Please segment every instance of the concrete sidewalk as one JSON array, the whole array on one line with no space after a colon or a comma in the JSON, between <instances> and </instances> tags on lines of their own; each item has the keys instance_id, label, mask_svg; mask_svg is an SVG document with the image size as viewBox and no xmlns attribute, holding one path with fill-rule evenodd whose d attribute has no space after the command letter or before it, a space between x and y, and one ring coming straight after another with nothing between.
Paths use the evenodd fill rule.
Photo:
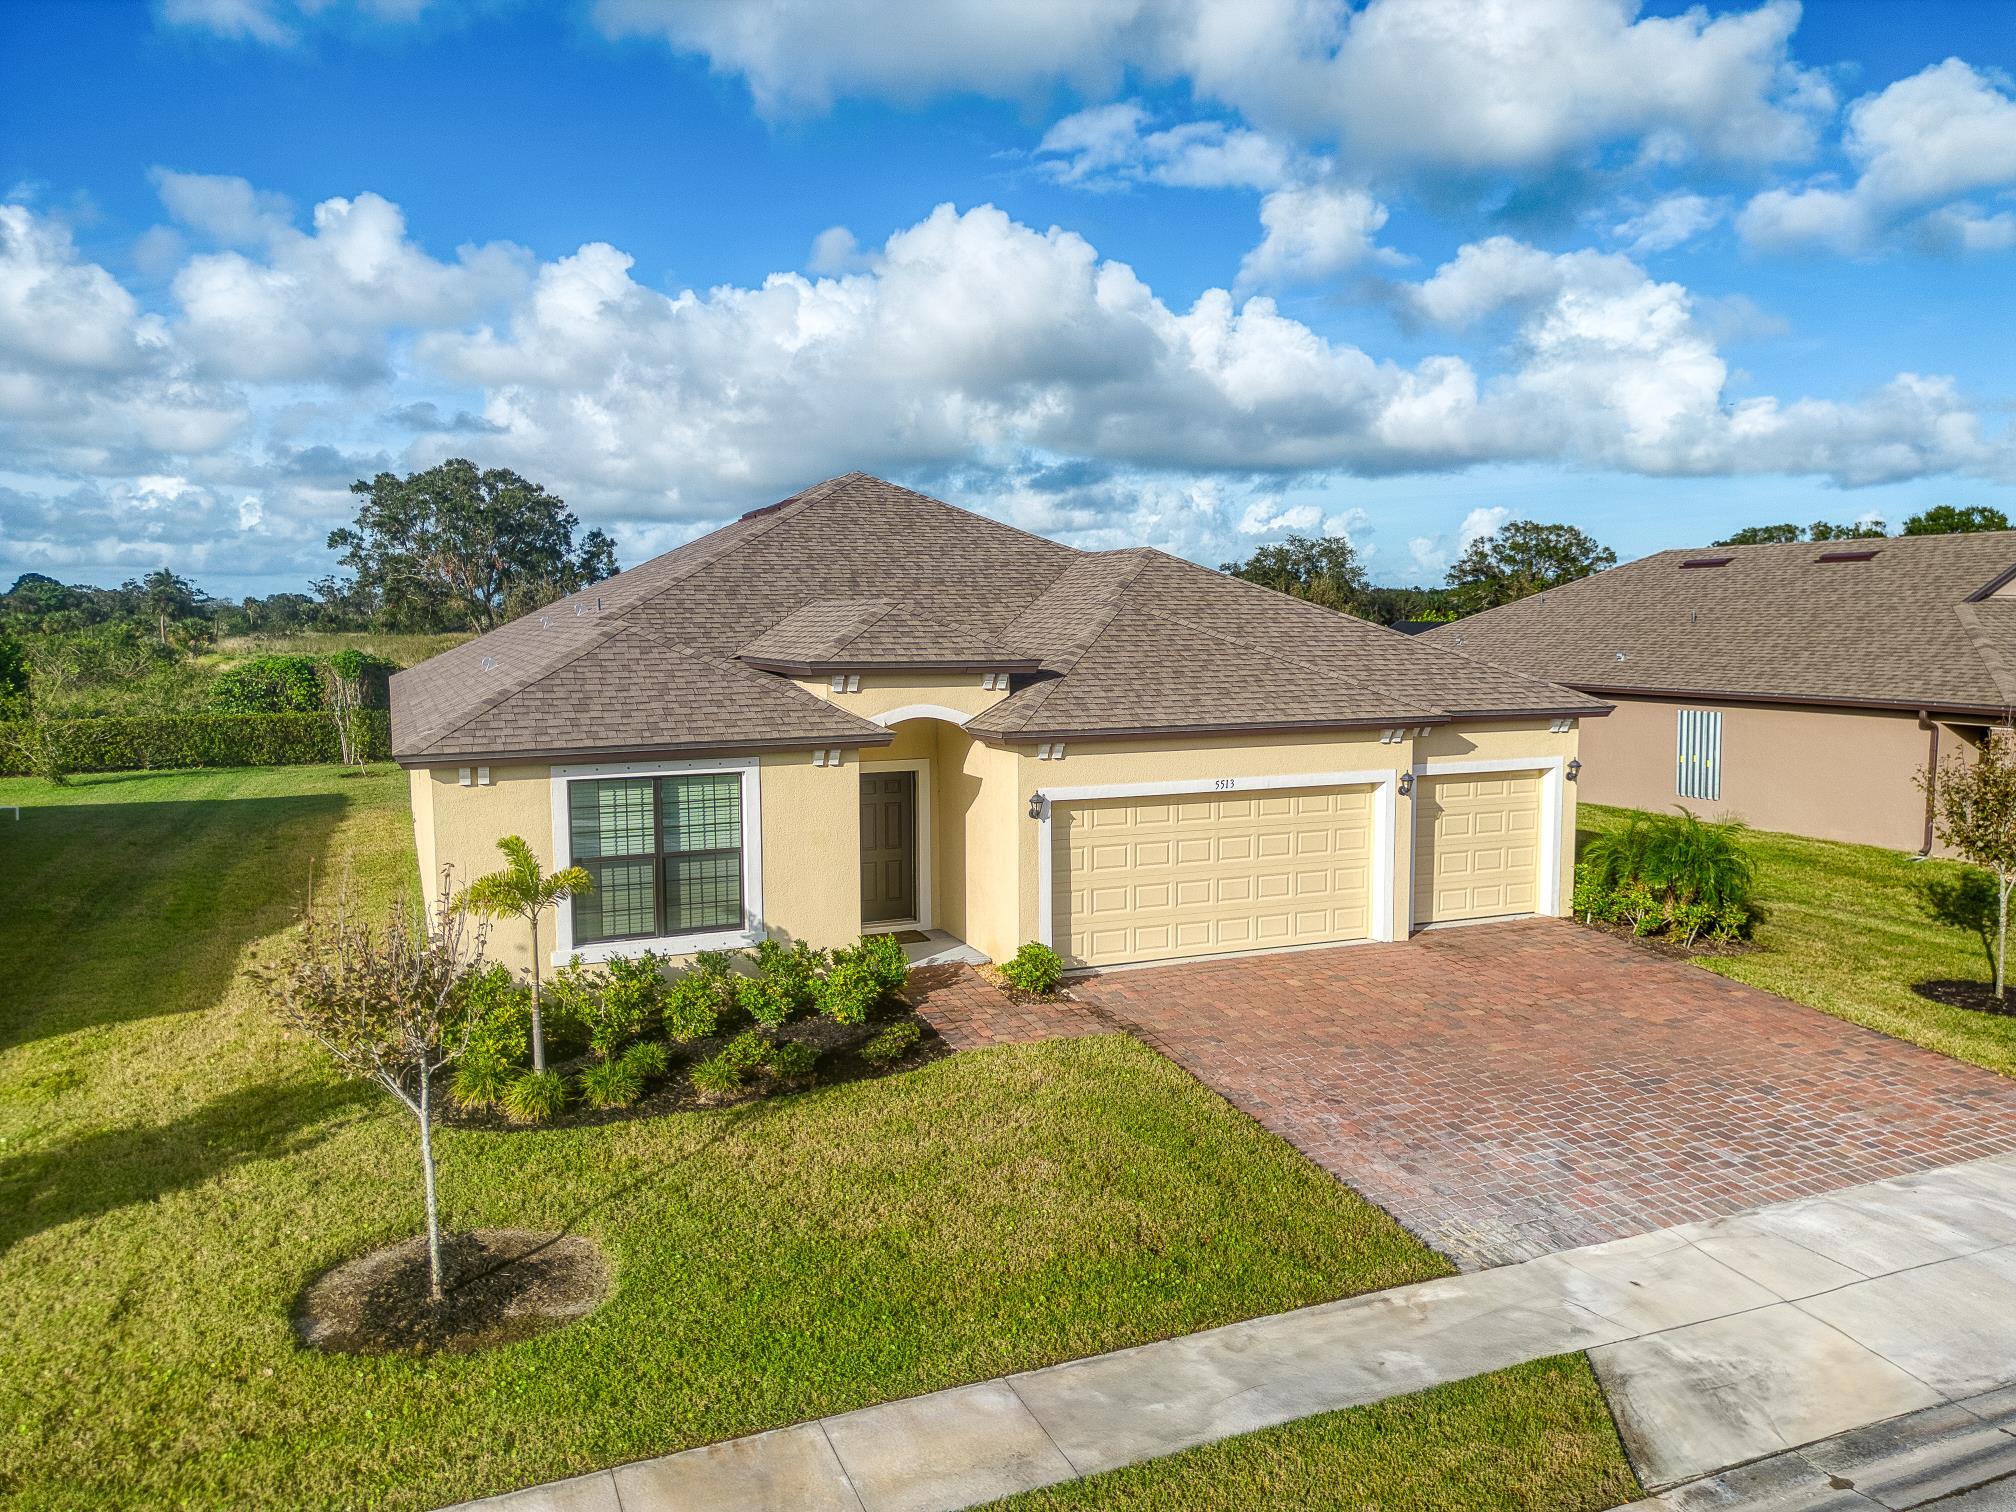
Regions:
<instances>
[{"instance_id":1,"label":"concrete sidewalk","mask_svg":"<svg viewBox=\"0 0 2016 1512\"><path fill-rule=\"evenodd\" d=\"M1998 1156L1483 1271L1376 1293L858 1411L468 1504L500 1512L653 1512L662 1509L794 1508L873 1512L958 1508L1338 1408L1351 1407L1568 1350L1589 1350L1643 1483L1654 1492L1874 1424L1973 1398L2016 1383L2016 1156Z\"/></svg>"}]
</instances>

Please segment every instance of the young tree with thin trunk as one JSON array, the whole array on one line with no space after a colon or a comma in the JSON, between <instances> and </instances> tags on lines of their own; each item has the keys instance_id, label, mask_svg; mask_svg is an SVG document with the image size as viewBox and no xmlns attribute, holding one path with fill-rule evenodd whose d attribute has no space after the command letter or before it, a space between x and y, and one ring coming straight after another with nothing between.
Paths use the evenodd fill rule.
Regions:
<instances>
[{"instance_id":1,"label":"young tree with thin trunk","mask_svg":"<svg viewBox=\"0 0 2016 1512\"><path fill-rule=\"evenodd\" d=\"M433 918L416 917L401 903L380 930L359 917L345 884L332 908L318 911L312 900L297 936L277 959L259 966L258 975L282 1023L319 1043L347 1075L377 1083L398 1099L417 1119L424 1190L431 1299L439 1303L443 1294L440 1222L433 1138L435 1079L467 1049L475 1022L462 984L483 966L484 929L468 934L464 909L451 896L446 869Z\"/></svg>"},{"instance_id":2,"label":"young tree with thin trunk","mask_svg":"<svg viewBox=\"0 0 2016 1512\"><path fill-rule=\"evenodd\" d=\"M1936 835L1965 861L1992 873L1996 883L1997 911L1993 967L1993 991L1999 1002L2006 994L2006 952L2011 894L2016 890L2016 728L1992 730L1988 742L1973 762L1955 758L1923 772L1919 780L1934 804Z\"/></svg>"},{"instance_id":3,"label":"young tree with thin trunk","mask_svg":"<svg viewBox=\"0 0 2016 1512\"><path fill-rule=\"evenodd\" d=\"M594 879L581 867L570 867L549 875L542 872L537 858L526 840L512 834L496 842L508 860L505 868L473 881L462 896L468 906L486 917L513 916L526 920L531 933L531 1043L534 1073L544 1073L545 1065L541 1011L540 941L539 916L573 895L593 891Z\"/></svg>"}]
</instances>

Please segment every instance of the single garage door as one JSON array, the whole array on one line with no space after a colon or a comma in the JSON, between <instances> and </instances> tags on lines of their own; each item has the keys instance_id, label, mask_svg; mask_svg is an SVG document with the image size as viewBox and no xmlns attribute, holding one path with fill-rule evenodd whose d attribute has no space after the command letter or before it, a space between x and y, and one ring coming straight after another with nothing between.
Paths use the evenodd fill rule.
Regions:
<instances>
[{"instance_id":1,"label":"single garage door","mask_svg":"<svg viewBox=\"0 0 2016 1512\"><path fill-rule=\"evenodd\" d=\"M1540 773L1419 778L1415 784L1414 923L1421 924L1536 912L1540 842Z\"/></svg>"},{"instance_id":2,"label":"single garage door","mask_svg":"<svg viewBox=\"0 0 2016 1512\"><path fill-rule=\"evenodd\" d=\"M1370 935L1372 802L1370 788L1268 790L1244 795L1094 800L1055 805L1052 814L1053 945L1074 965L1089 966L1361 939Z\"/></svg>"}]
</instances>

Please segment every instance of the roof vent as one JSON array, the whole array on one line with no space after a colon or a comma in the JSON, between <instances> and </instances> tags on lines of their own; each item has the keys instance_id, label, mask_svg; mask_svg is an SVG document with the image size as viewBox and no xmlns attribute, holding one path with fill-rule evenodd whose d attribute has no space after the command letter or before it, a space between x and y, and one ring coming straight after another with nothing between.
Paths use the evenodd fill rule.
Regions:
<instances>
[{"instance_id":1,"label":"roof vent","mask_svg":"<svg viewBox=\"0 0 2016 1512\"><path fill-rule=\"evenodd\" d=\"M496 660L494 656L485 655L481 661L481 670L487 672L495 670L496 666Z\"/></svg>"},{"instance_id":2,"label":"roof vent","mask_svg":"<svg viewBox=\"0 0 2016 1512\"><path fill-rule=\"evenodd\" d=\"M1855 549L1842 549L1823 552L1815 560L1820 563L1869 561L1878 554L1879 548L1859 548Z\"/></svg>"},{"instance_id":3,"label":"roof vent","mask_svg":"<svg viewBox=\"0 0 2016 1512\"><path fill-rule=\"evenodd\" d=\"M1726 566L1735 559L1730 555L1720 555L1716 556L1705 556L1686 559L1678 564L1681 569L1698 568L1714 568Z\"/></svg>"}]
</instances>

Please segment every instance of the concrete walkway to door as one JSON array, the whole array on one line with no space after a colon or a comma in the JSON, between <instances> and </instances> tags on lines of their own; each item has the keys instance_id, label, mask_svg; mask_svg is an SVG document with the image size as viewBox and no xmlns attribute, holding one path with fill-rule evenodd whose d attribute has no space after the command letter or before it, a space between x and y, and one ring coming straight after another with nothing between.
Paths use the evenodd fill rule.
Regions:
<instances>
[{"instance_id":1,"label":"concrete walkway to door","mask_svg":"<svg viewBox=\"0 0 2016 1512\"><path fill-rule=\"evenodd\" d=\"M1429 931L1407 942L1281 953L1104 973L1072 984L1082 1004L1142 1038L1469 1269L1509 1262L2016 1148L2016 1083L1563 920L1530 920Z\"/></svg>"},{"instance_id":2,"label":"concrete walkway to door","mask_svg":"<svg viewBox=\"0 0 2016 1512\"><path fill-rule=\"evenodd\" d=\"M1968 1416L1981 1425L1963 1444L1978 1480L2016 1466L2008 1388L2016 1383L2016 1157L1999 1157L1473 1274L1402 1287L857 1411L498 1497L477 1505L499 1512L688 1512L764 1508L846 1512L940 1512L1570 1350L1590 1350L1640 1477L1652 1491L1829 1439L1850 1430L1943 1407L1942 1434Z\"/></svg>"}]
</instances>

